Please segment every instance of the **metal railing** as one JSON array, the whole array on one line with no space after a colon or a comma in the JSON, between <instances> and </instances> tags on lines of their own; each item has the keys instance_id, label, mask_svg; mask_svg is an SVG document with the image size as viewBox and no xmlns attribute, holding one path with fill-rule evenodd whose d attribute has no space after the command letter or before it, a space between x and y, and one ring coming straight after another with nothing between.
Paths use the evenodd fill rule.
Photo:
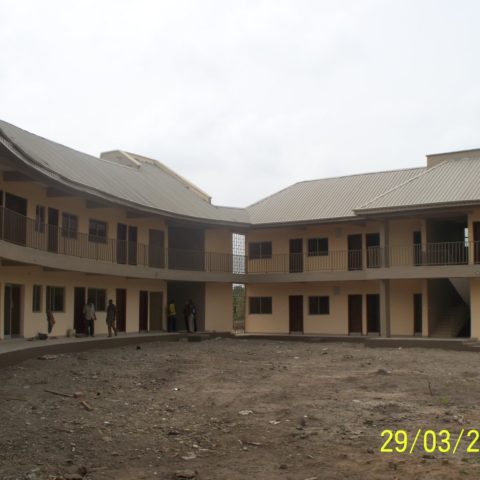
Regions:
<instances>
[{"instance_id":1,"label":"metal railing","mask_svg":"<svg viewBox=\"0 0 480 480\"><path fill-rule=\"evenodd\" d=\"M323 272L354 271L368 269L393 267L465 265L471 263L480 264L480 242L473 242L469 244L460 242L439 242L405 246L371 247L361 250L329 251L327 255L323 254L318 256L300 253L288 254L272 254L271 258L253 259L247 258L247 273L251 274L317 272Z\"/></svg>"},{"instance_id":2,"label":"metal railing","mask_svg":"<svg viewBox=\"0 0 480 480\"><path fill-rule=\"evenodd\" d=\"M170 248L165 248L159 245L119 240L63 229L57 226L40 223L34 220L2 207L0 211L0 239L19 245L48 252L104 262L155 268L164 268L178 270L230 273L237 273L242 267L244 273L245 257L226 253L209 252Z\"/></svg>"},{"instance_id":3,"label":"metal railing","mask_svg":"<svg viewBox=\"0 0 480 480\"><path fill-rule=\"evenodd\" d=\"M355 271L374 268L432 266L480 264L480 242L439 242L405 246L369 247L364 250L348 250L323 252L318 255L310 253L272 254L270 258L257 258L253 259L243 255L169 248L158 245L119 240L63 229L57 226L44 224L5 208L0 207L0 239L12 243L57 254L95 260L103 262L165 269L242 274L254 274Z\"/></svg>"}]
</instances>

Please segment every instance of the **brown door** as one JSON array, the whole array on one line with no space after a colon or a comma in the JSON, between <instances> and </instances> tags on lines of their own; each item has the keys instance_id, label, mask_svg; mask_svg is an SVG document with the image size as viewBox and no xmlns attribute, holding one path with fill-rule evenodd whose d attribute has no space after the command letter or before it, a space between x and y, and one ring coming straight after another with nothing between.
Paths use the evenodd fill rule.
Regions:
<instances>
[{"instance_id":1,"label":"brown door","mask_svg":"<svg viewBox=\"0 0 480 480\"><path fill-rule=\"evenodd\" d=\"M4 226L5 240L22 245L26 245L26 232L27 234L26 226L27 200L21 197L6 192L5 197L5 213Z\"/></svg>"},{"instance_id":2,"label":"brown door","mask_svg":"<svg viewBox=\"0 0 480 480\"><path fill-rule=\"evenodd\" d=\"M163 330L163 292L150 292L150 331L159 331Z\"/></svg>"},{"instance_id":3,"label":"brown door","mask_svg":"<svg viewBox=\"0 0 480 480\"><path fill-rule=\"evenodd\" d=\"M349 330L349 334L362 334L362 295L348 295L348 312Z\"/></svg>"},{"instance_id":4,"label":"brown door","mask_svg":"<svg viewBox=\"0 0 480 480\"><path fill-rule=\"evenodd\" d=\"M414 231L413 234L413 244L414 252L413 250L414 264L416 266L418 266L422 264L422 240L421 231Z\"/></svg>"},{"instance_id":5,"label":"brown door","mask_svg":"<svg viewBox=\"0 0 480 480\"><path fill-rule=\"evenodd\" d=\"M137 227L133 226L129 226L128 229L128 265L137 265Z\"/></svg>"},{"instance_id":6,"label":"brown door","mask_svg":"<svg viewBox=\"0 0 480 480\"><path fill-rule=\"evenodd\" d=\"M474 252L474 262L476 263L480 263L480 222L473 222L473 230Z\"/></svg>"},{"instance_id":7,"label":"brown door","mask_svg":"<svg viewBox=\"0 0 480 480\"><path fill-rule=\"evenodd\" d=\"M86 289L83 287L74 287L74 328L76 333L85 334L85 325L83 313L83 309L86 303Z\"/></svg>"},{"instance_id":8,"label":"brown door","mask_svg":"<svg viewBox=\"0 0 480 480\"><path fill-rule=\"evenodd\" d=\"M353 235L348 235L348 270L362 270L362 234L355 234Z\"/></svg>"},{"instance_id":9,"label":"brown door","mask_svg":"<svg viewBox=\"0 0 480 480\"><path fill-rule=\"evenodd\" d=\"M4 337L20 336L21 316L21 285L16 285L6 284L4 290Z\"/></svg>"},{"instance_id":10,"label":"brown door","mask_svg":"<svg viewBox=\"0 0 480 480\"><path fill-rule=\"evenodd\" d=\"M413 314L414 320L414 334L419 335L417 334L422 334L422 325L423 321L422 316L422 294L414 294L414 310Z\"/></svg>"},{"instance_id":11,"label":"brown door","mask_svg":"<svg viewBox=\"0 0 480 480\"><path fill-rule=\"evenodd\" d=\"M380 333L380 296L377 294L369 294L366 296L367 318L367 333Z\"/></svg>"},{"instance_id":12,"label":"brown door","mask_svg":"<svg viewBox=\"0 0 480 480\"><path fill-rule=\"evenodd\" d=\"M381 261L380 238L380 233L371 233L366 235L367 259L367 268L378 268L382 266Z\"/></svg>"},{"instance_id":13,"label":"brown door","mask_svg":"<svg viewBox=\"0 0 480 480\"><path fill-rule=\"evenodd\" d=\"M289 316L290 332L303 332L303 296L289 296Z\"/></svg>"},{"instance_id":14,"label":"brown door","mask_svg":"<svg viewBox=\"0 0 480 480\"><path fill-rule=\"evenodd\" d=\"M126 289L116 289L116 305L117 311L116 326L117 330L121 332L125 332L126 330Z\"/></svg>"},{"instance_id":15,"label":"brown door","mask_svg":"<svg viewBox=\"0 0 480 480\"><path fill-rule=\"evenodd\" d=\"M53 252L58 252L58 236L59 214L59 210L52 208L48 208L48 223L47 227L48 231L48 251Z\"/></svg>"},{"instance_id":16,"label":"brown door","mask_svg":"<svg viewBox=\"0 0 480 480\"><path fill-rule=\"evenodd\" d=\"M139 294L139 330L140 332L144 331L148 331L148 291L140 291Z\"/></svg>"},{"instance_id":17,"label":"brown door","mask_svg":"<svg viewBox=\"0 0 480 480\"><path fill-rule=\"evenodd\" d=\"M117 239L116 246L117 263L122 264L127 264L127 227L125 224L119 223L117 225Z\"/></svg>"},{"instance_id":18,"label":"brown door","mask_svg":"<svg viewBox=\"0 0 480 480\"><path fill-rule=\"evenodd\" d=\"M157 268L164 268L165 266L164 257L165 259L164 242L164 232L160 230L149 229L149 266Z\"/></svg>"},{"instance_id":19,"label":"brown door","mask_svg":"<svg viewBox=\"0 0 480 480\"><path fill-rule=\"evenodd\" d=\"M289 271L292 273L299 272L303 272L303 239L291 239L289 243L289 254L290 252L289 261Z\"/></svg>"}]
</instances>

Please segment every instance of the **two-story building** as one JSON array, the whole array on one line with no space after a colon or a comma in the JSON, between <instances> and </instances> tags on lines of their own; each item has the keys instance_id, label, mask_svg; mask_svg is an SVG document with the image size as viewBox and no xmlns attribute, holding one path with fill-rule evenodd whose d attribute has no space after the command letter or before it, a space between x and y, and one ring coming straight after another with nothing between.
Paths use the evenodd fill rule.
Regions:
<instances>
[{"instance_id":1,"label":"two-story building","mask_svg":"<svg viewBox=\"0 0 480 480\"><path fill-rule=\"evenodd\" d=\"M120 331L134 332L166 329L166 303L174 299L181 326L183 305L191 298L197 306L199 330L232 331L232 284L245 284L246 310L244 328L247 333L300 333L324 335L350 335L480 337L480 253L480 149L427 156L427 165L423 167L300 182L243 209L214 206L209 195L158 161L122 151L107 152L97 158L76 151L0 121L0 338L31 336L46 329L45 309L54 311L57 335L64 335L69 328L83 331L82 309L88 299L94 300L98 313L97 331L105 333L104 310L109 298L118 305ZM231 238L245 235L245 251Z\"/></svg>"}]
</instances>

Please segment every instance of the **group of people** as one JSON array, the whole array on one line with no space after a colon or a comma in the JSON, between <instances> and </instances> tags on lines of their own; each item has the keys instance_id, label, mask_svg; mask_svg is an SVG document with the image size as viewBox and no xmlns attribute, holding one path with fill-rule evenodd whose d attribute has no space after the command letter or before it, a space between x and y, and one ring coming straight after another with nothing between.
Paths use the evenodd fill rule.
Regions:
<instances>
[{"instance_id":1,"label":"group of people","mask_svg":"<svg viewBox=\"0 0 480 480\"><path fill-rule=\"evenodd\" d=\"M189 333L193 333L197 331L197 312L196 307L191 298L184 306L183 310L183 314L186 328ZM175 300L171 299L169 303L167 309L167 332L173 332L177 331L176 318L176 309Z\"/></svg>"},{"instance_id":2,"label":"group of people","mask_svg":"<svg viewBox=\"0 0 480 480\"><path fill-rule=\"evenodd\" d=\"M83 309L83 317L84 317L86 336L94 336L95 325L96 317L96 311L94 302L90 299ZM106 321L108 329L108 336L112 338L112 330L117 337L118 332L116 326L117 309L115 305L110 298L106 311Z\"/></svg>"},{"instance_id":3,"label":"group of people","mask_svg":"<svg viewBox=\"0 0 480 480\"><path fill-rule=\"evenodd\" d=\"M89 300L83 308L83 316L85 327L86 336L94 337L95 331L96 309L93 300ZM184 305L183 314L186 328L190 334L197 331L197 311L195 305L191 299ZM112 338L112 331L116 337L118 333L116 326L117 309L111 298L106 309L106 321L108 329L108 336ZM167 332L173 332L177 331L176 318L176 307L174 299L169 302L167 309ZM47 320L48 333L49 335L52 331L55 320L51 310L47 310Z\"/></svg>"}]
</instances>

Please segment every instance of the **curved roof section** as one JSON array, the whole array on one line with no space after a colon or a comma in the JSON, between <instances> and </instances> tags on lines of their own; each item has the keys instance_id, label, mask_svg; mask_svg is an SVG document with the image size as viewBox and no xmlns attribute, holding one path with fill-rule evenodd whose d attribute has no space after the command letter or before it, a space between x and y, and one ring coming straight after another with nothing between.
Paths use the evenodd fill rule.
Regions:
<instances>
[{"instance_id":1,"label":"curved roof section","mask_svg":"<svg viewBox=\"0 0 480 480\"><path fill-rule=\"evenodd\" d=\"M372 173L300 182L276 193L252 205L247 208L252 224L297 223L319 221L333 221L341 219L350 219L356 216L354 210L359 206L400 184L423 173L427 168L414 168L408 169Z\"/></svg>"},{"instance_id":2,"label":"curved roof section","mask_svg":"<svg viewBox=\"0 0 480 480\"><path fill-rule=\"evenodd\" d=\"M146 162L137 167L131 167L98 158L72 149L21 129L6 122L0 121L0 135L14 146L20 160L28 161L29 165L52 178L67 184L71 187L87 191L102 198L110 198L133 207L198 220L225 223L249 223L248 213L243 209L216 206L202 199L177 178L163 169L156 166L154 162Z\"/></svg>"},{"instance_id":3,"label":"curved roof section","mask_svg":"<svg viewBox=\"0 0 480 480\"><path fill-rule=\"evenodd\" d=\"M367 202L355 211L360 214L401 211L415 209L450 206L464 204L480 204L480 158L470 158L456 159L446 160L430 168L413 178L391 189Z\"/></svg>"}]
</instances>

